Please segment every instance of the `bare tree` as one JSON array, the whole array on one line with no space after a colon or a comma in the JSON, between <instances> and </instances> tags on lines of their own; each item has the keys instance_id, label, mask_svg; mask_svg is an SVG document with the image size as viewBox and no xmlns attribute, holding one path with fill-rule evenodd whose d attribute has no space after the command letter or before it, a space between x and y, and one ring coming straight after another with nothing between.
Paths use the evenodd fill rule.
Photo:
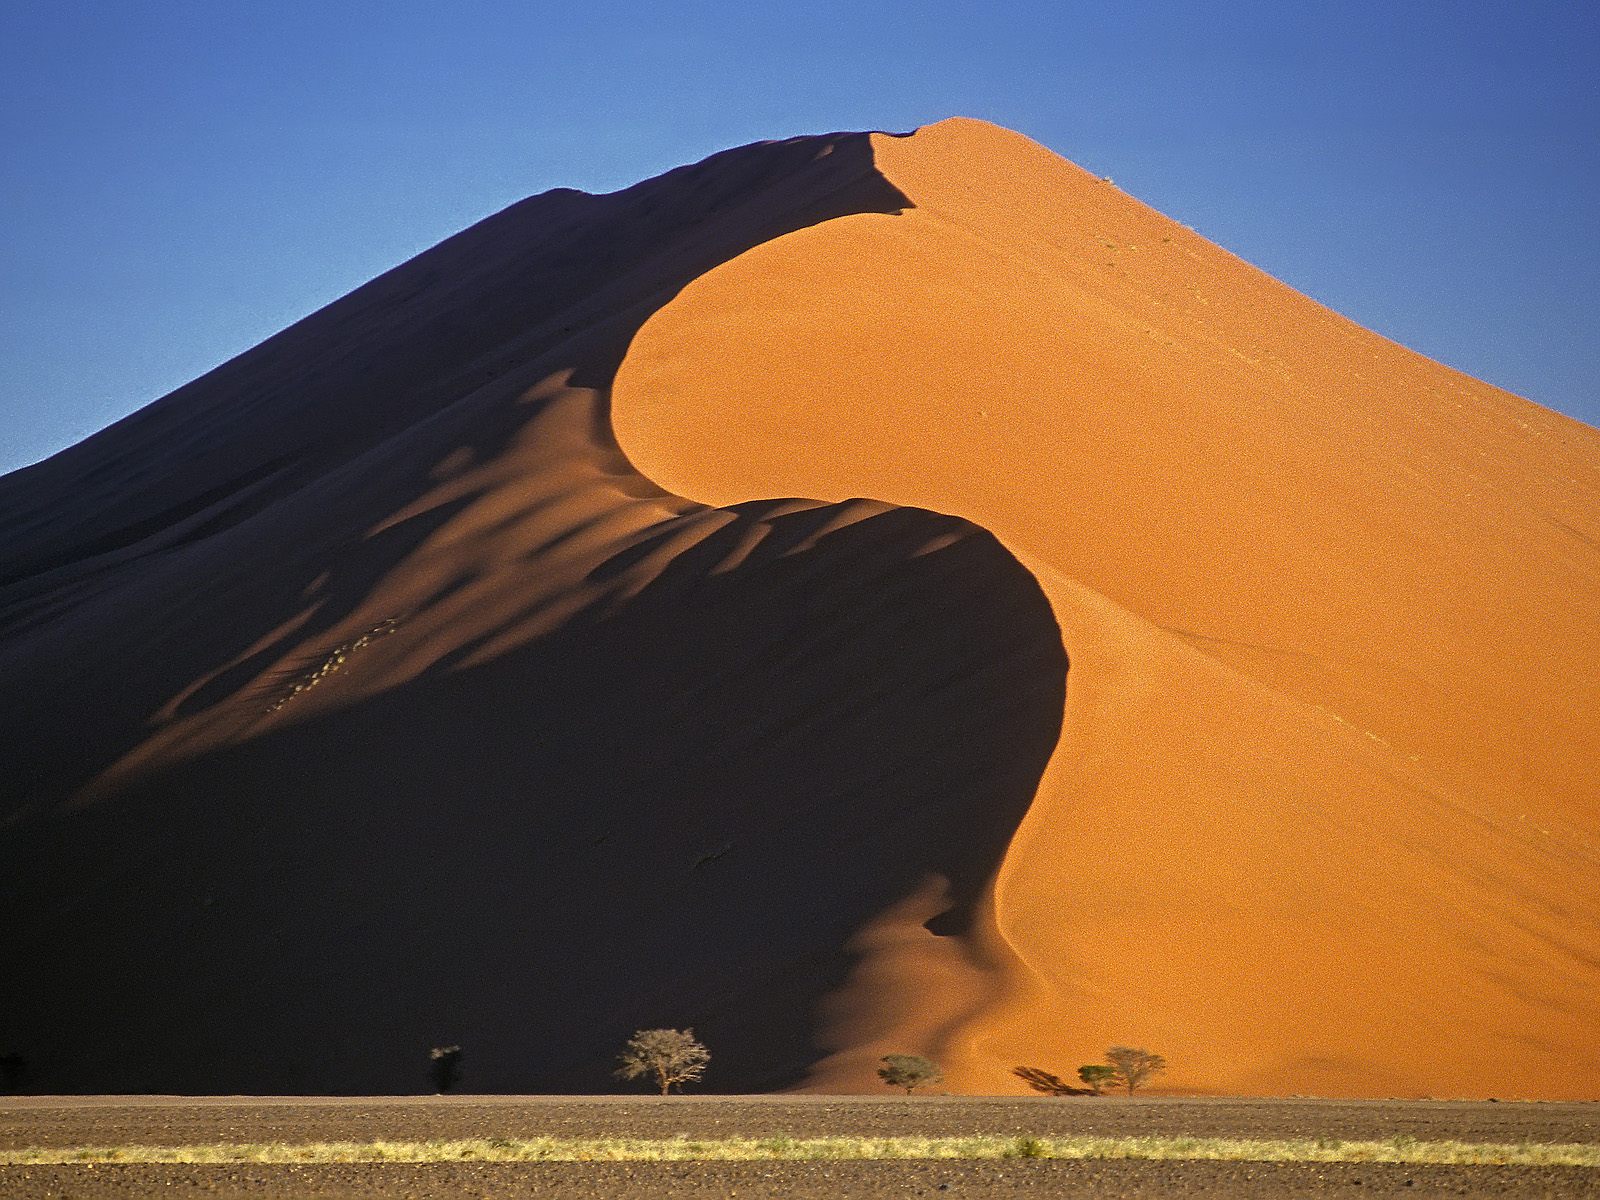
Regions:
<instances>
[{"instance_id":1,"label":"bare tree","mask_svg":"<svg viewBox=\"0 0 1600 1200\"><path fill-rule=\"evenodd\" d=\"M903 1087L909 1096L917 1087L933 1085L943 1081L942 1071L934 1062L922 1056L892 1054L883 1057L884 1066L877 1071L878 1075L888 1086Z\"/></svg>"},{"instance_id":2,"label":"bare tree","mask_svg":"<svg viewBox=\"0 0 1600 1200\"><path fill-rule=\"evenodd\" d=\"M616 1076L623 1079L651 1078L660 1087L661 1095L667 1096L673 1086L700 1081L710 1057L708 1049L694 1037L692 1030L652 1029L635 1031L620 1056Z\"/></svg>"},{"instance_id":3,"label":"bare tree","mask_svg":"<svg viewBox=\"0 0 1600 1200\"><path fill-rule=\"evenodd\" d=\"M1152 1075L1165 1070L1166 1066L1165 1059L1142 1048L1134 1048L1123 1046L1113 1046L1106 1051L1106 1060L1115 1072L1115 1082L1125 1085L1130 1096Z\"/></svg>"}]
</instances>

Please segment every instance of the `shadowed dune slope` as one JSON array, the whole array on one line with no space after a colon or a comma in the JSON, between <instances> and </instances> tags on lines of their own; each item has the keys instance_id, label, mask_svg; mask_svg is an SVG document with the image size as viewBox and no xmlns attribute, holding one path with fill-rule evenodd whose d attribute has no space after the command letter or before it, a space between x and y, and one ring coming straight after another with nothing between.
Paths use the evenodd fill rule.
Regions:
<instances>
[{"instance_id":1,"label":"shadowed dune slope","mask_svg":"<svg viewBox=\"0 0 1600 1200\"><path fill-rule=\"evenodd\" d=\"M924 1050L965 1090L1015 1090L1019 1062L1066 1074L1116 1040L1164 1052L1174 1088L1215 1091L1588 1097L1600 1075L1600 688L1600 434L1365 333L1018 135L960 119L903 136L843 135L742 147L611 196L550 192L493 216L83 444L0 481L0 700L11 715L0 752L0 949L0 1051L22 1054L43 1089L405 1091L422 1083L429 1044L463 1043L470 1088L593 1090L634 1026L691 1023L714 1048L712 1086L871 1089L878 1054Z\"/></svg>"},{"instance_id":2,"label":"shadowed dune slope","mask_svg":"<svg viewBox=\"0 0 1600 1200\"><path fill-rule=\"evenodd\" d=\"M614 420L624 452L663 487L712 503L754 492L871 496L960 515L994 532L1043 582L1074 661L1063 738L998 879L995 937L1019 962L1004 999L938 1045L965 1087L1000 1088L1015 1062L1067 1072L1114 1041L1151 1046L1170 1059L1169 1086L1217 1091L1590 1097L1600 1092L1600 432L1425 360L1346 321L1015 133L958 119L873 144L878 170L912 205L902 216L853 215L765 244L698 280L644 326L618 376ZM814 1074L817 1086L861 1081L864 1057L845 1055Z\"/></svg>"},{"instance_id":3,"label":"shadowed dune slope","mask_svg":"<svg viewBox=\"0 0 1600 1200\"><path fill-rule=\"evenodd\" d=\"M609 384L637 325L688 280L764 240L850 212L900 213L906 201L876 174L865 134L749 146L614 195L546 194L494 216L79 446L0 482L0 700L5 710L0 819L0 1053L22 1057L29 1087L63 1091L382 1092L425 1088L429 1046L463 1044L467 1086L485 1090L608 1090L616 1049L640 1025L693 1025L717 1050L710 1086L736 1091L791 1086L824 1054L816 1013L847 981L875 968L874 936L941 990L919 1009L931 1028L955 1027L988 1004L1003 975L982 938L989 886L1059 734L1067 659L1040 585L993 537L962 519L869 501L760 500L713 508L663 492L622 458L608 427Z\"/></svg>"}]
</instances>

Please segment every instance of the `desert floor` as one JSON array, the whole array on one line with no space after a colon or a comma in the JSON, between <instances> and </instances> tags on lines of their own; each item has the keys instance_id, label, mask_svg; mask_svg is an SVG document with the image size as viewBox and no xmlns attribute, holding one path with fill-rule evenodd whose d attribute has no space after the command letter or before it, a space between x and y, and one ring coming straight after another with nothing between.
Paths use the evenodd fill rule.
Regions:
<instances>
[{"instance_id":1,"label":"desert floor","mask_svg":"<svg viewBox=\"0 0 1600 1200\"><path fill-rule=\"evenodd\" d=\"M693 1137L942 1134L1185 1134L1199 1136L1459 1139L1488 1142L1600 1142L1600 1104L1151 1098L1147 1099L764 1097L460 1097L271 1098L59 1097L0 1099L0 1149L40 1146L169 1145L228 1142L563 1136ZM1590 1168L1192 1162L998 1160L994 1161L334 1164L326 1165L96 1165L0 1167L0 1194L9 1198L133 1196L303 1196L326 1197L484 1196L1008 1196L1021 1192L1128 1197L1194 1195L1600 1196L1600 1172Z\"/></svg>"}]
</instances>

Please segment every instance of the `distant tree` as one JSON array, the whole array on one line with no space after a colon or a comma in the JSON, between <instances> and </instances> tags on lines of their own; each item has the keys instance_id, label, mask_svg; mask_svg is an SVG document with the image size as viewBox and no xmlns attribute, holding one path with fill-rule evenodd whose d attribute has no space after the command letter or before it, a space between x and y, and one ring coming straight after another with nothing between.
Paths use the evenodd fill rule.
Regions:
<instances>
[{"instance_id":1,"label":"distant tree","mask_svg":"<svg viewBox=\"0 0 1600 1200\"><path fill-rule=\"evenodd\" d=\"M620 1056L615 1076L624 1079L650 1078L658 1085L663 1096L668 1095L672 1087L701 1080L710 1058L709 1050L694 1037L692 1030L653 1029L636 1031Z\"/></svg>"},{"instance_id":2,"label":"distant tree","mask_svg":"<svg viewBox=\"0 0 1600 1200\"><path fill-rule=\"evenodd\" d=\"M1151 1053L1145 1049L1122 1046L1113 1046L1106 1051L1106 1060L1114 1071L1114 1082L1126 1086L1129 1096L1152 1075L1165 1070L1166 1064L1162 1056Z\"/></svg>"},{"instance_id":3,"label":"distant tree","mask_svg":"<svg viewBox=\"0 0 1600 1200\"><path fill-rule=\"evenodd\" d=\"M916 1055L891 1054L883 1057L884 1066L877 1071L878 1075L888 1086L904 1088L909 1096L917 1087L930 1086L944 1081L939 1067L928 1058Z\"/></svg>"},{"instance_id":4,"label":"distant tree","mask_svg":"<svg viewBox=\"0 0 1600 1200\"><path fill-rule=\"evenodd\" d=\"M460 1045L434 1046L430 1051L430 1076L436 1091L441 1094L450 1091L460 1081L462 1052Z\"/></svg>"},{"instance_id":5,"label":"distant tree","mask_svg":"<svg viewBox=\"0 0 1600 1200\"><path fill-rule=\"evenodd\" d=\"M1115 1067L1103 1064L1086 1064L1078 1069L1078 1077L1094 1095L1101 1095L1104 1089L1114 1083L1117 1078L1117 1071Z\"/></svg>"},{"instance_id":6,"label":"distant tree","mask_svg":"<svg viewBox=\"0 0 1600 1200\"><path fill-rule=\"evenodd\" d=\"M1085 1094L1085 1090L1073 1086L1061 1077L1039 1068L1023 1066L1013 1067L1012 1073L1036 1091L1049 1095L1064 1096Z\"/></svg>"}]
</instances>

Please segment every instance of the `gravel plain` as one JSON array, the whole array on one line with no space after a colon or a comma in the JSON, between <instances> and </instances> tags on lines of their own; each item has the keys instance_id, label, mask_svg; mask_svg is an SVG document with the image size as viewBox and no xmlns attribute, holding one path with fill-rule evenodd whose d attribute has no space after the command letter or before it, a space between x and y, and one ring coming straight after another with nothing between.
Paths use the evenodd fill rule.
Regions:
<instances>
[{"instance_id":1,"label":"gravel plain","mask_svg":"<svg viewBox=\"0 0 1600 1200\"><path fill-rule=\"evenodd\" d=\"M1183 1134L1196 1136L1456 1139L1491 1142L1600 1142L1600 1104L1223 1099L918 1097L914 1098L801 1097L462 1097L275 1098L57 1097L0 1099L0 1146L174 1145L225 1142L564 1136L593 1137L871 1136L963 1134L1104 1135ZM93 1165L0 1167L0 1194L11 1200L150 1196L372 1198L450 1196L599 1198L673 1196L827 1197L1077 1195L1104 1197L1193 1196L1600 1196L1600 1171L1590 1168L1110 1161L1009 1161L329 1164L323 1165Z\"/></svg>"}]
</instances>

